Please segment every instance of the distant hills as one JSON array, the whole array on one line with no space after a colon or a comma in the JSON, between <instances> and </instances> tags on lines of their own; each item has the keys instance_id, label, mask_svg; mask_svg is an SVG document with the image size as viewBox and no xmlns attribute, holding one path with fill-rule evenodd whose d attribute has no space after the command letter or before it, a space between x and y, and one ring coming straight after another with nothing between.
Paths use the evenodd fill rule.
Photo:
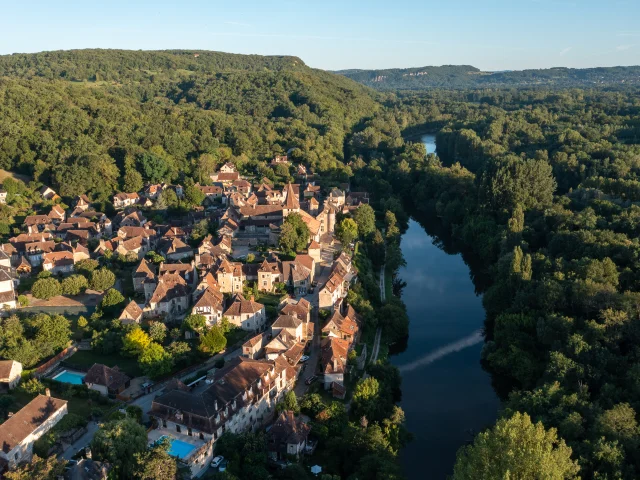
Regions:
<instances>
[{"instance_id":1,"label":"distant hills","mask_svg":"<svg viewBox=\"0 0 640 480\"><path fill-rule=\"evenodd\" d=\"M622 67L605 67L578 69L560 67L556 68L515 71L485 72L469 65L444 65L402 69L362 70L343 70L334 72L381 91L398 90L421 90L435 88L471 88L537 86L560 87L580 87L634 84L640 86L640 66Z\"/></svg>"}]
</instances>

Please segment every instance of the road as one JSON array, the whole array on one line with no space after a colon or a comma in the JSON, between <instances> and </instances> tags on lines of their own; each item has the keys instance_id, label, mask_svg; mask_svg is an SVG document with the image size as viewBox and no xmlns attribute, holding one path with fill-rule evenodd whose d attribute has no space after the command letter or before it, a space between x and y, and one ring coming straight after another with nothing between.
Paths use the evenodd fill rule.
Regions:
<instances>
[{"instance_id":1,"label":"road","mask_svg":"<svg viewBox=\"0 0 640 480\"><path fill-rule=\"evenodd\" d=\"M315 374L320 356L320 350L321 336L317 306L315 306L312 311L311 320L314 324L314 335L309 355L309 360L307 360L305 368L300 374L295 386L294 391L297 397L303 396L306 392L308 388L305 382L309 378Z\"/></svg>"}]
</instances>

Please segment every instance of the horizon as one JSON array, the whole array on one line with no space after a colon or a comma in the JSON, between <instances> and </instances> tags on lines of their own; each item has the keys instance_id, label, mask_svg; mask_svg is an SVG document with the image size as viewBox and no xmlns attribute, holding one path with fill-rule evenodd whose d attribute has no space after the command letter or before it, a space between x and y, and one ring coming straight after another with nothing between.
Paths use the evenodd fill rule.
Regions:
<instances>
[{"instance_id":1,"label":"horizon","mask_svg":"<svg viewBox=\"0 0 640 480\"><path fill-rule=\"evenodd\" d=\"M193 49L245 54L297 56L311 67L334 71L350 69L375 70L437 65L472 65L483 71L521 70L554 68L560 64L566 68L589 68L640 65L640 31L634 22L640 15L640 5L620 0L605 5L594 0L526 0L514 5L507 0L492 0L481 2L458 0L455 5L411 0L401 0L392 6L378 0L367 2L358 0L345 4L332 0L313 5L282 1L260 2L249 0L240 6L219 4L193 0L178 7L164 0L152 3L146 0L133 5L122 0L115 0L106 5L91 5L75 0L67 1L64 9L41 0L25 4L12 4L4 7L5 28L0 40L0 54L26 53L93 48L140 50Z\"/></svg>"}]
</instances>

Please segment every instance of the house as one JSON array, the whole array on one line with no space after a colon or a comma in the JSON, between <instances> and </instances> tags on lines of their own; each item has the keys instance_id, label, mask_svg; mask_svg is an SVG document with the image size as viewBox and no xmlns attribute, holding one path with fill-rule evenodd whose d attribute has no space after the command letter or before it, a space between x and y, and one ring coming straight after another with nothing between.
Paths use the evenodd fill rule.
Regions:
<instances>
[{"instance_id":1,"label":"house","mask_svg":"<svg viewBox=\"0 0 640 480\"><path fill-rule=\"evenodd\" d=\"M211 270L211 272L219 285L221 293L235 293L242 292L243 289L244 275L241 262L231 262L225 257L220 257Z\"/></svg>"},{"instance_id":2,"label":"house","mask_svg":"<svg viewBox=\"0 0 640 480\"><path fill-rule=\"evenodd\" d=\"M271 331L274 338L278 336L281 332L285 332L289 337L295 339L295 341L301 341L305 335L303 322L296 316L288 315L284 314L279 316L271 326Z\"/></svg>"},{"instance_id":3,"label":"house","mask_svg":"<svg viewBox=\"0 0 640 480\"><path fill-rule=\"evenodd\" d=\"M82 382L90 389L97 391L105 396L112 395L117 395L130 386L130 379L127 375L120 371L117 366L111 367L96 363L88 370Z\"/></svg>"},{"instance_id":4,"label":"house","mask_svg":"<svg viewBox=\"0 0 640 480\"><path fill-rule=\"evenodd\" d=\"M328 202L332 203L335 207L340 207L344 205L346 201L345 192L337 188L333 188L330 192L328 198Z\"/></svg>"},{"instance_id":5,"label":"house","mask_svg":"<svg viewBox=\"0 0 640 480\"><path fill-rule=\"evenodd\" d=\"M15 284L11 267L7 267L6 265L0 265L0 309L12 309L16 308Z\"/></svg>"},{"instance_id":6,"label":"house","mask_svg":"<svg viewBox=\"0 0 640 480\"><path fill-rule=\"evenodd\" d=\"M125 210L125 211L118 213L114 219L114 223L118 226L122 227L125 226L143 226L147 221L143 214L138 210Z\"/></svg>"},{"instance_id":7,"label":"house","mask_svg":"<svg viewBox=\"0 0 640 480\"><path fill-rule=\"evenodd\" d=\"M283 306L281 310L281 314L286 315L291 315L295 316L303 322L310 322L310 316L312 307L310 302L304 298L300 298L297 302L290 302Z\"/></svg>"},{"instance_id":8,"label":"house","mask_svg":"<svg viewBox=\"0 0 640 480\"><path fill-rule=\"evenodd\" d=\"M312 240L307 249L308 255L313 258L316 264L317 264L321 263L322 259L321 254L321 245L317 242L314 240Z\"/></svg>"},{"instance_id":9,"label":"house","mask_svg":"<svg viewBox=\"0 0 640 480\"><path fill-rule=\"evenodd\" d=\"M283 411L273 424L267 435L267 446L270 458L274 460L287 460L292 456L298 457L304 451L311 427L300 417L296 417L293 411Z\"/></svg>"},{"instance_id":10,"label":"house","mask_svg":"<svg viewBox=\"0 0 640 480\"><path fill-rule=\"evenodd\" d=\"M277 155L272 159L271 164L273 166L281 164L285 165L289 165L289 163L287 155Z\"/></svg>"},{"instance_id":11,"label":"house","mask_svg":"<svg viewBox=\"0 0 640 480\"><path fill-rule=\"evenodd\" d=\"M198 184L194 185L203 193L204 193L207 198L214 199L221 198L223 194L223 188L218 185L204 186Z\"/></svg>"},{"instance_id":12,"label":"house","mask_svg":"<svg viewBox=\"0 0 640 480\"><path fill-rule=\"evenodd\" d=\"M192 308L192 314L204 315L208 327L212 326L218 323L223 318L223 311L224 297L222 293L220 293L218 289L207 287L202 293Z\"/></svg>"},{"instance_id":13,"label":"house","mask_svg":"<svg viewBox=\"0 0 640 480\"><path fill-rule=\"evenodd\" d=\"M0 391L5 393L9 390L15 388L20 381L22 372L22 363L12 360L0 360Z\"/></svg>"},{"instance_id":14,"label":"house","mask_svg":"<svg viewBox=\"0 0 640 480\"><path fill-rule=\"evenodd\" d=\"M136 193L119 193L113 196L113 204L114 208L119 209L125 208L137 204L140 200L140 196Z\"/></svg>"},{"instance_id":15,"label":"house","mask_svg":"<svg viewBox=\"0 0 640 480\"><path fill-rule=\"evenodd\" d=\"M343 317L337 309L328 320L324 327L322 329L323 336L336 337L347 341L351 347L357 340L359 333L359 326L356 320L347 316Z\"/></svg>"},{"instance_id":16,"label":"house","mask_svg":"<svg viewBox=\"0 0 640 480\"><path fill-rule=\"evenodd\" d=\"M136 269L133 273L133 279L134 291L139 294L145 293L145 283L152 283L155 285L156 281L155 274L155 267L143 258L140 263Z\"/></svg>"},{"instance_id":17,"label":"house","mask_svg":"<svg viewBox=\"0 0 640 480\"><path fill-rule=\"evenodd\" d=\"M136 302L132 300L124 309L119 318L120 322L123 324L139 324L142 319L143 315L143 311L140 307Z\"/></svg>"},{"instance_id":18,"label":"house","mask_svg":"<svg viewBox=\"0 0 640 480\"><path fill-rule=\"evenodd\" d=\"M237 171L236 167L233 163L229 162L227 162L220 168L220 172L223 173L236 173Z\"/></svg>"},{"instance_id":19,"label":"house","mask_svg":"<svg viewBox=\"0 0 640 480\"><path fill-rule=\"evenodd\" d=\"M44 200L53 200L58 196L56 192L54 190L47 186L43 186L40 190L40 194Z\"/></svg>"},{"instance_id":20,"label":"house","mask_svg":"<svg viewBox=\"0 0 640 480\"><path fill-rule=\"evenodd\" d=\"M276 283L282 282L283 279L282 274L282 264L278 257L274 254L270 254L270 257L264 259L257 271L258 279L258 290L260 291L273 292Z\"/></svg>"},{"instance_id":21,"label":"house","mask_svg":"<svg viewBox=\"0 0 640 480\"><path fill-rule=\"evenodd\" d=\"M189 263L161 263L159 267L159 277L169 274L175 274L181 276L190 287L195 287L198 280L197 270L195 269L194 262Z\"/></svg>"},{"instance_id":22,"label":"house","mask_svg":"<svg viewBox=\"0 0 640 480\"><path fill-rule=\"evenodd\" d=\"M265 333L260 333L253 337L243 344L242 351L243 356L252 359L256 359L261 358L264 354L264 348L267 343L269 336Z\"/></svg>"},{"instance_id":23,"label":"house","mask_svg":"<svg viewBox=\"0 0 640 480\"><path fill-rule=\"evenodd\" d=\"M0 188L0 203L2 204L6 204L8 192L2 188Z\"/></svg>"},{"instance_id":24,"label":"house","mask_svg":"<svg viewBox=\"0 0 640 480\"><path fill-rule=\"evenodd\" d=\"M235 180L232 184L233 188L238 192L246 196L248 196L251 192L251 184L247 181L243 179Z\"/></svg>"},{"instance_id":25,"label":"house","mask_svg":"<svg viewBox=\"0 0 640 480\"><path fill-rule=\"evenodd\" d=\"M318 307L321 309L327 309L333 312L334 308L340 304L343 297L343 292L344 278L336 272L333 272L325 284L320 290L318 295L319 299L319 303Z\"/></svg>"},{"instance_id":26,"label":"house","mask_svg":"<svg viewBox=\"0 0 640 480\"><path fill-rule=\"evenodd\" d=\"M66 214L63 208L58 205L54 205L51 210L48 216L54 223L57 222L64 222L66 215Z\"/></svg>"},{"instance_id":27,"label":"house","mask_svg":"<svg viewBox=\"0 0 640 480\"><path fill-rule=\"evenodd\" d=\"M265 306L255 301L252 295L248 301L242 294L236 294L233 302L223 314L230 322L246 331L259 331L265 326L266 320Z\"/></svg>"},{"instance_id":28,"label":"house","mask_svg":"<svg viewBox=\"0 0 640 480\"><path fill-rule=\"evenodd\" d=\"M296 371L284 362L260 361L237 356L213 375L212 384L203 391L188 392L178 388L165 392L154 399L149 415L157 421L163 431L169 432L176 438L196 437L207 442L216 442L224 432L239 433L247 431L257 431L265 421L273 415L276 405L291 387L292 380L295 380Z\"/></svg>"},{"instance_id":29,"label":"house","mask_svg":"<svg viewBox=\"0 0 640 480\"><path fill-rule=\"evenodd\" d=\"M157 250L160 255L170 261L177 261L195 256L193 248L188 245L179 238L175 237L174 238L163 240Z\"/></svg>"},{"instance_id":30,"label":"house","mask_svg":"<svg viewBox=\"0 0 640 480\"><path fill-rule=\"evenodd\" d=\"M218 173L213 173L210 177L213 182L217 182L221 183L224 187L228 187L232 185L234 181L239 180L240 176L238 172L220 172Z\"/></svg>"},{"instance_id":31,"label":"house","mask_svg":"<svg viewBox=\"0 0 640 480\"><path fill-rule=\"evenodd\" d=\"M348 341L334 337L327 337L322 340L321 345L321 356L320 363L322 372L324 375L324 389L327 390L333 387L334 383L344 386L344 375L347 364L347 357L349 346Z\"/></svg>"},{"instance_id":32,"label":"house","mask_svg":"<svg viewBox=\"0 0 640 480\"><path fill-rule=\"evenodd\" d=\"M165 274L158 278L158 282L152 294L144 311L148 316L164 316L170 319L180 316L187 311L190 299L190 290L185 280L179 274Z\"/></svg>"},{"instance_id":33,"label":"house","mask_svg":"<svg viewBox=\"0 0 640 480\"><path fill-rule=\"evenodd\" d=\"M56 251L54 252L43 254L43 259L42 266L43 270L48 271L55 275L60 274L68 274L74 271L74 254L70 251Z\"/></svg>"},{"instance_id":34,"label":"house","mask_svg":"<svg viewBox=\"0 0 640 480\"><path fill-rule=\"evenodd\" d=\"M82 194L84 195L77 196L75 199L75 205L74 210L86 211L89 207L91 203L90 199L86 196L88 195Z\"/></svg>"},{"instance_id":35,"label":"house","mask_svg":"<svg viewBox=\"0 0 640 480\"><path fill-rule=\"evenodd\" d=\"M292 288L295 295L306 295L307 292L313 280L315 267L313 259L307 255L297 255L293 261L288 261L282 262L282 281Z\"/></svg>"},{"instance_id":36,"label":"house","mask_svg":"<svg viewBox=\"0 0 640 480\"><path fill-rule=\"evenodd\" d=\"M10 470L21 463L31 461L34 442L51 430L67 413L67 401L51 397L47 388L47 395L39 395L31 401L24 407L0 425L0 437L2 444L0 451L0 460L7 464Z\"/></svg>"}]
</instances>

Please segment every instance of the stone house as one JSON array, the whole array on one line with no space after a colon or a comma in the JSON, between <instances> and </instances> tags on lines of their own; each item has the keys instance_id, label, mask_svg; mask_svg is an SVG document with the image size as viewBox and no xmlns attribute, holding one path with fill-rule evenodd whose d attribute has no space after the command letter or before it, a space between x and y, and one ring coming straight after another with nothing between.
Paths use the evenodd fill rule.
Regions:
<instances>
[{"instance_id":1,"label":"stone house","mask_svg":"<svg viewBox=\"0 0 640 480\"><path fill-rule=\"evenodd\" d=\"M248 301L242 294L236 294L232 303L223 315L233 324L247 331L259 331L263 329L266 323L266 313L264 305L255 301L252 295Z\"/></svg>"},{"instance_id":2,"label":"stone house","mask_svg":"<svg viewBox=\"0 0 640 480\"><path fill-rule=\"evenodd\" d=\"M22 372L22 363L12 360L0 360L0 392L6 392L16 387L20 381Z\"/></svg>"}]
</instances>

